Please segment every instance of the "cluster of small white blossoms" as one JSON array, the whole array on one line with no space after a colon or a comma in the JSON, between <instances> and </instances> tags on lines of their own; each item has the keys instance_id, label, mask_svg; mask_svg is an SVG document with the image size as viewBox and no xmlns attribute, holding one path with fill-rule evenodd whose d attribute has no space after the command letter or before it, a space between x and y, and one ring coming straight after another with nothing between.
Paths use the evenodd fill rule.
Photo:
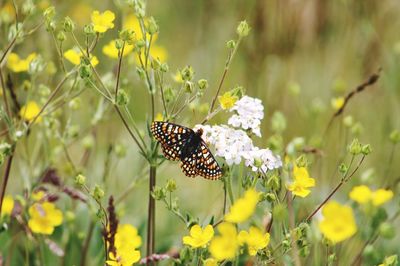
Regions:
<instances>
[{"instance_id":1,"label":"cluster of small white blossoms","mask_svg":"<svg viewBox=\"0 0 400 266\"><path fill-rule=\"evenodd\" d=\"M269 149L261 149L253 145L253 142L246 132L249 128L256 135L261 137L260 127L261 121L264 116L263 112L264 108L262 104L261 100L245 96L241 100L237 101L230 111L235 111L235 114L228 120L228 124L240 129L233 128L226 125L217 125L213 126L205 125L196 125L194 129L196 130L201 128L203 131L202 139L214 147L216 151L215 155L224 158L228 165L239 164L243 161L247 167L249 167L255 172L261 171L265 173L269 170L275 169L282 166L282 162L279 156L274 155Z\"/></svg>"},{"instance_id":2,"label":"cluster of small white blossoms","mask_svg":"<svg viewBox=\"0 0 400 266\"><path fill-rule=\"evenodd\" d=\"M247 96L243 96L240 100L236 102L234 106L229 110L232 112L237 112L229 118L228 123L230 125L237 128L241 128L245 130L251 130L256 136L261 137L260 127L261 121L264 117L264 108L260 99L254 98Z\"/></svg>"}]
</instances>

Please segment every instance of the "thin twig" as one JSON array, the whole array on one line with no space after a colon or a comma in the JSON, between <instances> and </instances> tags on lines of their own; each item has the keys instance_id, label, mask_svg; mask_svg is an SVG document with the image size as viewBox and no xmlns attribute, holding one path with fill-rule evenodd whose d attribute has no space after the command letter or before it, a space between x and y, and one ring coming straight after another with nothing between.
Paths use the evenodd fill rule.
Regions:
<instances>
[{"instance_id":1,"label":"thin twig","mask_svg":"<svg viewBox=\"0 0 400 266\"><path fill-rule=\"evenodd\" d=\"M0 75L2 90L3 94L3 98L6 111L7 114L10 119L11 117L11 113L7 97L5 84L3 75L2 71L2 67L0 65Z\"/></svg>"},{"instance_id":2,"label":"thin twig","mask_svg":"<svg viewBox=\"0 0 400 266\"><path fill-rule=\"evenodd\" d=\"M377 72L371 75L366 81L359 85L353 90L346 95L343 105L333 114L326 128L325 133L329 129L334 119L343 113L351 98L353 98L356 94L360 93L366 89L368 87L376 83L380 76L381 70L383 69L379 68Z\"/></svg>"},{"instance_id":3,"label":"thin twig","mask_svg":"<svg viewBox=\"0 0 400 266\"><path fill-rule=\"evenodd\" d=\"M215 105L217 99L223 84L233 58L238 48L241 41L241 37L240 36L234 48L230 50L225 66L222 76L220 80L218 88L216 93L213 99L207 116L202 123L203 124L208 120L210 120L206 118L213 112Z\"/></svg>"},{"instance_id":4,"label":"thin twig","mask_svg":"<svg viewBox=\"0 0 400 266\"><path fill-rule=\"evenodd\" d=\"M10 173L13 160L14 157L15 145L14 145L13 149L7 161L7 162L3 178L2 187L1 185L0 203L0 216L1 216L3 200L5 195L6 188L8 183Z\"/></svg>"},{"instance_id":5,"label":"thin twig","mask_svg":"<svg viewBox=\"0 0 400 266\"><path fill-rule=\"evenodd\" d=\"M120 75L121 71L122 61L125 45L125 42L123 42L123 43L120 54L119 53L119 58L117 74L115 89L115 102L117 102L118 93L119 87Z\"/></svg>"},{"instance_id":6,"label":"thin twig","mask_svg":"<svg viewBox=\"0 0 400 266\"><path fill-rule=\"evenodd\" d=\"M40 116L46 108L51 101L56 95L58 93L62 86L67 80L75 71L76 70L74 70L65 75L64 77L59 83L49 97L39 112L29 123L26 130L28 131L29 129L36 121Z\"/></svg>"},{"instance_id":7,"label":"thin twig","mask_svg":"<svg viewBox=\"0 0 400 266\"><path fill-rule=\"evenodd\" d=\"M152 195L152 193L156 184L156 167L152 165L150 166L149 187L149 194L148 213L147 234L147 244L146 253L147 257L148 257L154 253L155 243L155 200ZM150 262L147 262L146 265L150 265ZM153 265L155 265L154 262Z\"/></svg>"},{"instance_id":8,"label":"thin twig","mask_svg":"<svg viewBox=\"0 0 400 266\"><path fill-rule=\"evenodd\" d=\"M321 209L332 196L336 193L338 189L352 177L359 168L364 160L365 159L365 155L364 154L356 167L353 171L348 177L346 176L342 178L340 182L331 192L319 206L306 218L306 222L310 222L310 221L315 214ZM353 155L352 162L354 157ZM351 167L351 162L350 165Z\"/></svg>"}]
</instances>

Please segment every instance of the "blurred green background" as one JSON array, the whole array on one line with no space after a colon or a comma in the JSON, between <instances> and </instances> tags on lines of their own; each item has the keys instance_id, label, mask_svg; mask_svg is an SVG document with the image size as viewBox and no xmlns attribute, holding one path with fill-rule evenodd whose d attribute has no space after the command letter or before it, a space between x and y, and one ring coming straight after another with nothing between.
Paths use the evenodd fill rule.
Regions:
<instances>
[{"instance_id":1,"label":"blurred green background","mask_svg":"<svg viewBox=\"0 0 400 266\"><path fill-rule=\"evenodd\" d=\"M173 1L148 1L147 14L155 17L160 27L157 44L166 48L171 75L169 82L174 86L173 73L187 65L194 67L196 78L206 78L210 85L202 101L209 101L214 94L223 71L227 54L226 41L233 39L238 21L246 19L252 28L250 35L244 39L233 62L223 87L223 92L241 84L249 96L262 99L265 107L265 117L262 124L263 137L254 141L261 147L268 147L271 135L271 117L277 111L282 112L287 119L287 127L283 134L283 142L286 146L294 137L304 137L308 146L322 147L323 157L312 157L311 175L318 181L309 198L295 205L299 220L310 212L338 182L340 177L333 174L347 144L356 136L363 143L371 143L373 150L360 171L334 198L342 202L348 201L348 193L353 184L367 183L376 188L391 184L400 177L398 152L394 152L393 163L389 164L392 147L389 138L390 131L400 128L400 74L400 16L400 2L396 0L367 0L361 1L339 0L245 0L177 0ZM108 145L124 144L127 148L127 155L124 159L111 158L110 169L104 187L107 195L114 195L117 199L134 180L141 180L117 207L123 221L139 226L144 241L147 209L147 173L143 166L145 162L114 112L109 112L96 128L96 145L84 173L91 184L102 182ZM158 171L157 184L164 185L167 179L174 178L178 184L177 196L182 211L191 213L205 223L214 215L220 215L223 202L222 181L210 182L201 178L189 179L182 174L176 162L165 162ZM81 31L83 25L90 22L90 15L93 10L112 10L117 16L115 29L102 38L94 53L99 59L98 72L105 77L116 70L117 60L110 61L99 49L115 38L124 18L129 15L125 4L116 1L42 1L38 5L54 5L60 18L68 15L78 23L77 32ZM150 110L150 100L144 86L135 73L135 65L126 63L123 67L122 84L131 96L129 108L144 133ZM164 252L175 246L181 247L181 236L187 234L186 228L161 203L157 203L156 221L157 235L157 251ZM8 190L21 194L21 183L25 187L40 175L42 165L35 165L35 156L28 158L22 154L25 149L38 156L40 151L30 147L36 147L44 140L31 138L16 151L22 163L17 162L12 169L13 180ZM379 82L353 98L342 116L336 119L324 136L324 132L334 111L330 101L334 98L344 96L381 67L382 71ZM18 53L25 54L35 51L47 59L56 58L56 51L50 37L43 28L15 48ZM83 94L84 103L80 112L71 112L71 123L86 129L94 115L97 96L90 90ZM192 127L203 120L204 114L188 110L176 122ZM377 241L377 246L387 255L398 251L398 239ZM362 242L354 241L341 253L344 261L350 260L355 251L361 249ZM82 157L82 144L78 141L70 146L73 161ZM345 115L351 115L357 125L350 130L341 122ZM227 112L212 119L209 124L227 123ZM61 153L55 160L58 168L63 169L66 161ZM86 225L84 213L83 207L79 213L83 232ZM63 176L68 184L74 182L66 170ZM73 45L69 38L65 44L66 49ZM158 102L157 112L162 112L162 104ZM394 201L398 204L399 198L396 192ZM7 29L2 26L3 36Z\"/></svg>"}]
</instances>

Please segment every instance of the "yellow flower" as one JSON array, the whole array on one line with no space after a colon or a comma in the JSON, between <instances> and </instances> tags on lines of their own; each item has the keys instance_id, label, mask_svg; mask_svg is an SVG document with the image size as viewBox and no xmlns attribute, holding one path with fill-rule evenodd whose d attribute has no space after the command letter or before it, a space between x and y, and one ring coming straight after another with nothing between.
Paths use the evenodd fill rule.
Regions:
<instances>
[{"instance_id":1,"label":"yellow flower","mask_svg":"<svg viewBox=\"0 0 400 266\"><path fill-rule=\"evenodd\" d=\"M31 198L35 201L39 201L44 198L45 194L46 193L42 190L38 190L36 191L31 194Z\"/></svg>"},{"instance_id":2,"label":"yellow flower","mask_svg":"<svg viewBox=\"0 0 400 266\"><path fill-rule=\"evenodd\" d=\"M130 29L134 31L138 37L138 38L143 39L143 36L141 28L139 21L135 15L131 14L127 16L123 23L123 29ZM158 38L158 34L154 34L152 38L152 42L153 42ZM150 34L148 33L146 33L146 37L148 41L150 38ZM144 23L147 24L147 19L145 19Z\"/></svg>"},{"instance_id":3,"label":"yellow flower","mask_svg":"<svg viewBox=\"0 0 400 266\"><path fill-rule=\"evenodd\" d=\"M117 249L116 254L115 256L111 251L109 255L110 260L107 260L106 263L111 266L130 266L140 260L140 252L136 250L124 249Z\"/></svg>"},{"instance_id":4,"label":"yellow flower","mask_svg":"<svg viewBox=\"0 0 400 266\"><path fill-rule=\"evenodd\" d=\"M383 204L392 199L393 195L393 193L391 190L379 189L375 191L371 191L370 188L364 185L360 185L362 186L357 186L353 188L349 194L349 197L353 200L360 204L366 204L372 201L373 206L379 206Z\"/></svg>"},{"instance_id":5,"label":"yellow flower","mask_svg":"<svg viewBox=\"0 0 400 266\"><path fill-rule=\"evenodd\" d=\"M40 110L39 106L38 105L35 101L29 101L28 103L21 108L19 114L21 117L23 119L29 122L33 121L34 118L39 114ZM36 120L35 122L39 122L43 119L39 116Z\"/></svg>"},{"instance_id":6,"label":"yellow flower","mask_svg":"<svg viewBox=\"0 0 400 266\"><path fill-rule=\"evenodd\" d=\"M75 65L79 65L81 62L82 53L80 52L78 52L74 49L70 49L66 51L65 51L63 55L68 61ZM92 56L90 60L91 65L94 67L99 63L99 62L96 56Z\"/></svg>"},{"instance_id":7,"label":"yellow flower","mask_svg":"<svg viewBox=\"0 0 400 266\"><path fill-rule=\"evenodd\" d=\"M379 206L383 204L392 199L393 195L393 193L391 190L379 189L378 190L374 192L372 198L372 202L374 206Z\"/></svg>"},{"instance_id":8,"label":"yellow flower","mask_svg":"<svg viewBox=\"0 0 400 266\"><path fill-rule=\"evenodd\" d=\"M142 242L141 238L138 234L138 230L133 226L129 224L120 224L117 229L117 233L115 235L115 243L114 243L117 250L122 250L129 249L133 250L141 246Z\"/></svg>"},{"instance_id":9,"label":"yellow flower","mask_svg":"<svg viewBox=\"0 0 400 266\"><path fill-rule=\"evenodd\" d=\"M230 223L224 222L217 226L220 235L213 238L210 243L209 250L212 256L218 261L234 259L239 247L239 243L237 239L237 231L235 226Z\"/></svg>"},{"instance_id":10,"label":"yellow flower","mask_svg":"<svg viewBox=\"0 0 400 266\"><path fill-rule=\"evenodd\" d=\"M232 108L238 99L238 97L233 95L229 92L225 92L223 95L218 97L218 100L221 106L224 110Z\"/></svg>"},{"instance_id":11,"label":"yellow flower","mask_svg":"<svg viewBox=\"0 0 400 266\"><path fill-rule=\"evenodd\" d=\"M6 195L3 200L1 211L1 216L10 216L13 210L14 206L14 201L11 195Z\"/></svg>"},{"instance_id":12,"label":"yellow flower","mask_svg":"<svg viewBox=\"0 0 400 266\"><path fill-rule=\"evenodd\" d=\"M203 263L204 266L218 266L218 265L217 261L213 258L210 258L206 259Z\"/></svg>"},{"instance_id":13,"label":"yellow flower","mask_svg":"<svg viewBox=\"0 0 400 266\"><path fill-rule=\"evenodd\" d=\"M116 254L110 253L109 256L110 260L107 260L106 263L113 266L129 266L139 261L141 256L140 251L136 250L136 248L140 247L142 243L141 237L138 234L138 230L133 226L129 224L119 224L115 236L114 241L114 245L116 250Z\"/></svg>"},{"instance_id":14,"label":"yellow flower","mask_svg":"<svg viewBox=\"0 0 400 266\"><path fill-rule=\"evenodd\" d=\"M252 189L248 189L250 190L247 190L242 198L237 199L235 203L231 206L230 211L229 213L225 215L225 220L229 222L235 223L239 223L245 221L251 217L251 216L254 212L256 208L256 206L259 200L259 194L256 190Z\"/></svg>"},{"instance_id":15,"label":"yellow flower","mask_svg":"<svg viewBox=\"0 0 400 266\"><path fill-rule=\"evenodd\" d=\"M157 113L155 119L153 120L158 121L164 121L164 118L162 114L161 113Z\"/></svg>"},{"instance_id":16,"label":"yellow flower","mask_svg":"<svg viewBox=\"0 0 400 266\"><path fill-rule=\"evenodd\" d=\"M113 22L115 18L115 14L112 12L108 10L102 13L101 14L98 10L92 12L91 19L94 26L94 31L101 33L103 33L110 29L114 28L114 26Z\"/></svg>"},{"instance_id":17,"label":"yellow flower","mask_svg":"<svg viewBox=\"0 0 400 266\"><path fill-rule=\"evenodd\" d=\"M353 188L349 194L349 197L360 204L364 204L370 201L372 197L372 191L367 187L368 186L363 185L354 187Z\"/></svg>"},{"instance_id":18,"label":"yellow flower","mask_svg":"<svg viewBox=\"0 0 400 266\"><path fill-rule=\"evenodd\" d=\"M63 220L63 216L62 212L58 209L56 207L53 203L47 202L42 203L34 203L28 210L30 218L27 224L34 234L35 233L50 235L53 233L55 227L61 224Z\"/></svg>"},{"instance_id":19,"label":"yellow flower","mask_svg":"<svg viewBox=\"0 0 400 266\"><path fill-rule=\"evenodd\" d=\"M102 52L109 57L114 59L118 58L118 50L115 46L115 40L111 40L108 45L103 46ZM124 48L123 56L125 56L129 54L133 51L134 46L132 45L126 44Z\"/></svg>"},{"instance_id":20,"label":"yellow flower","mask_svg":"<svg viewBox=\"0 0 400 266\"><path fill-rule=\"evenodd\" d=\"M315 185L315 181L314 179L309 177L309 175L308 170L304 167L298 167L294 165L293 173L294 181L292 184L287 184L287 189L293 193L295 195L299 196L303 198L307 196L311 192L308 188L314 187Z\"/></svg>"},{"instance_id":21,"label":"yellow flower","mask_svg":"<svg viewBox=\"0 0 400 266\"><path fill-rule=\"evenodd\" d=\"M190 232L190 236L184 236L183 239L183 243L190 246L194 248L204 247L212 238L214 235L214 231L212 225L207 225L203 230L198 224L191 226Z\"/></svg>"},{"instance_id":22,"label":"yellow flower","mask_svg":"<svg viewBox=\"0 0 400 266\"><path fill-rule=\"evenodd\" d=\"M343 107L345 101L343 97L336 97L338 98L334 98L331 100L331 104L333 108L333 109L338 110Z\"/></svg>"},{"instance_id":23,"label":"yellow flower","mask_svg":"<svg viewBox=\"0 0 400 266\"><path fill-rule=\"evenodd\" d=\"M26 59L22 59L15 53L10 53L9 58L8 56L7 66L11 71L16 72L23 72L28 71L30 63L37 57L37 54L35 53L30 53Z\"/></svg>"},{"instance_id":24,"label":"yellow flower","mask_svg":"<svg viewBox=\"0 0 400 266\"><path fill-rule=\"evenodd\" d=\"M335 244L339 242L343 241L351 237L356 233L357 229L352 209L348 206L343 206L338 203L334 201L329 201L331 202L326 203L322 209L323 220L319 223L319 227L324 236L329 240Z\"/></svg>"},{"instance_id":25,"label":"yellow flower","mask_svg":"<svg viewBox=\"0 0 400 266\"><path fill-rule=\"evenodd\" d=\"M238 240L241 245L246 244L247 244L248 248L248 251L250 256L254 256L257 254L258 250L260 250L266 247L269 243L270 239L270 235L268 232L264 234L263 233L259 228L252 226L247 233L247 231L241 231L238 236Z\"/></svg>"}]
</instances>

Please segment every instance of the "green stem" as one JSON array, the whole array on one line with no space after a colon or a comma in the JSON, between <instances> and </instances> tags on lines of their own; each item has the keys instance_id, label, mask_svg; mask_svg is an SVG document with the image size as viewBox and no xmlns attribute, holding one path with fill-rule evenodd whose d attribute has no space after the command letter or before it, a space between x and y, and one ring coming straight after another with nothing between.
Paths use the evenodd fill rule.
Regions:
<instances>
[{"instance_id":1,"label":"green stem","mask_svg":"<svg viewBox=\"0 0 400 266\"><path fill-rule=\"evenodd\" d=\"M147 244L146 253L147 257L151 256L154 252L155 244L155 200L152 196L152 191L153 193L156 183L156 166L152 165L150 165L149 182L149 193L148 198L149 196L148 209L148 213L147 234ZM147 261L146 265L150 265L150 261ZM154 263L153 261L153 265L155 265Z\"/></svg>"}]
</instances>

